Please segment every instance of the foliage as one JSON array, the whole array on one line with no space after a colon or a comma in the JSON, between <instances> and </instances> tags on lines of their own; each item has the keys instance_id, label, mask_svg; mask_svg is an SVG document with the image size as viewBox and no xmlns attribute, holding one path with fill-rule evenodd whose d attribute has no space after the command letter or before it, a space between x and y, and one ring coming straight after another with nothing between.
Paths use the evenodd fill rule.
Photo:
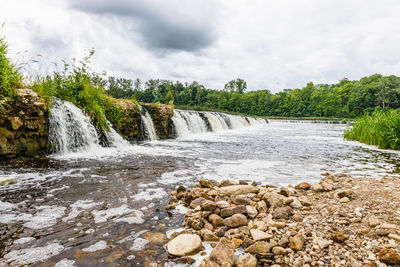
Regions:
<instances>
[{"instance_id":1,"label":"foliage","mask_svg":"<svg viewBox=\"0 0 400 267\"><path fill-rule=\"evenodd\" d=\"M64 62L64 69L62 72L54 71L52 74L45 77L39 77L33 82L32 87L37 92L50 104L51 98L55 97L63 100L70 101L80 108L90 117L93 124L100 130L110 131L107 119L114 125L118 125L119 121L122 116L122 112L114 105L111 98L106 96L104 88L102 84L102 79L99 74L89 71L90 58L94 55L94 50L90 50L88 55L84 57L80 62L73 59L73 64L69 65Z\"/></svg>"},{"instance_id":2,"label":"foliage","mask_svg":"<svg viewBox=\"0 0 400 267\"><path fill-rule=\"evenodd\" d=\"M375 74L356 81L351 81L345 78L335 84L320 84L316 85L310 82L304 88L289 89L273 94L268 90L250 91L244 91L247 87L245 81L241 79L232 80L225 85L225 90L217 90L207 89L197 82L188 83L174 82L167 80L150 80L145 83L144 88L134 89L133 94L138 101L145 102L156 102L167 103L171 101L178 106L200 107L206 109L222 110L226 111L259 116L307 117L354 118L361 115L365 112L370 113L377 107L400 108L400 78L396 76L383 76L379 74Z\"/></svg>"},{"instance_id":3,"label":"foliage","mask_svg":"<svg viewBox=\"0 0 400 267\"><path fill-rule=\"evenodd\" d=\"M11 62L7 56L8 50L8 45L6 41L5 42L5 37L0 36L0 98L8 97L12 97L14 94L14 88L21 87L22 83L22 76L18 72L18 68L13 64ZM1 110L1 103L0 108Z\"/></svg>"},{"instance_id":4,"label":"foliage","mask_svg":"<svg viewBox=\"0 0 400 267\"><path fill-rule=\"evenodd\" d=\"M344 136L346 139L359 141L368 144L372 145L376 145L380 148L385 149L393 149L400 150L400 110L392 110L378 110L372 113L372 115L365 115L355 120L353 126L345 131L345 135Z\"/></svg>"}]
</instances>

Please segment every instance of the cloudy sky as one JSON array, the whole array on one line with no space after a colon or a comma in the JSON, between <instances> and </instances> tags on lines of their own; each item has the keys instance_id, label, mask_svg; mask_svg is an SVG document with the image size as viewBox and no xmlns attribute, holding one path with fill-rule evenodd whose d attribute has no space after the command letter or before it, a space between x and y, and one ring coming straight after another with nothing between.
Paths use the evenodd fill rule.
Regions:
<instances>
[{"instance_id":1,"label":"cloudy sky","mask_svg":"<svg viewBox=\"0 0 400 267\"><path fill-rule=\"evenodd\" d=\"M93 48L97 51L92 61L95 71L106 71L108 75L134 79L138 77L144 80L155 78L186 81L197 80L210 88L221 89L227 81L238 77L246 79L250 90L269 89L274 92L287 88L303 87L308 81L320 83L333 83L345 77L356 79L375 73L400 75L400 1L396 0L273 0L75 0L1 0L0 22L7 22L1 32L6 35L13 55L19 60L26 60L38 54L42 55L40 67L35 67L39 73L50 68L45 63L82 56L87 49Z\"/></svg>"}]
</instances>

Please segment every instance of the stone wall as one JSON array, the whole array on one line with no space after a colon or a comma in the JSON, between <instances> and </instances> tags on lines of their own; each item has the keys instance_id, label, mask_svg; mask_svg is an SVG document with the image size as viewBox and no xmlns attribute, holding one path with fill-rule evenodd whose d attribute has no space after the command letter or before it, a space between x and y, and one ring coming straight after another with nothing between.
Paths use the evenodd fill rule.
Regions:
<instances>
[{"instance_id":1,"label":"stone wall","mask_svg":"<svg viewBox=\"0 0 400 267\"><path fill-rule=\"evenodd\" d=\"M33 156L42 154L46 151L48 135L47 108L42 99L31 89L17 89L15 98L9 98L1 99L0 102L4 110L0 112L0 159L12 158L18 156Z\"/></svg>"},{"instance_id":2,"label":"stone wall","mask_svg":"<svg viewBox=\"0 0 400 267\"><path fill-rule=\"evenodd\" d=\"M163 104L153 104L149 103L147 104L143 104L143 105L149 112L153 120L154 126L157 134L160 139L165 139L174 137L173 136L173 125L172 118L174 113L173 111L173 107Z\"/></svg>"}]
</instances>

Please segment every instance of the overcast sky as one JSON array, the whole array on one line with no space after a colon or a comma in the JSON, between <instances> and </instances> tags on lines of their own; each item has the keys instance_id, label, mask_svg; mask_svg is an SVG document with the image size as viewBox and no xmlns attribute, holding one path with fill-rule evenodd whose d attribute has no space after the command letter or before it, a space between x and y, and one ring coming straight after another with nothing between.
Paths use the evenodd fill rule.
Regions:
<instances>
[{"instance_id":1,"label":"overcast sky","mask_svg":"<svg viewBox=\"0 0 400 267\"><path fill-rule=\"evenodd\" d=\"M154 78L187 81L196 80L210 88L221 89L227 81L239 77L247 80L249 90L269 89L274 92L287 88L303 87L309 80L318 83L333 83L345 77L356 79L375 73L400 75L400 0L273 0L242 0L51 0L0 0L0 21L7 24L1 31L6 34L12 53L23 52L17 59L25 60L38 54L43 56L42 63L83 56L85 49L95 48L96 52L92 61L95 71L106 71L108 75L134 79L138 77L143 80ZM41 66L40 72L49 67Z\"/></svg>"}]
</instances>

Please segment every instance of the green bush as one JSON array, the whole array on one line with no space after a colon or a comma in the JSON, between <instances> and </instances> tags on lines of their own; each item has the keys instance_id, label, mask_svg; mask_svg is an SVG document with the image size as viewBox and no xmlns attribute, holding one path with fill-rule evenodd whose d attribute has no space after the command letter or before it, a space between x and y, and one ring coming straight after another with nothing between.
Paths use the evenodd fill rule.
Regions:
<instances>
[{"instance_id":1,"label":"green bush","mask_svg":"<svg viewBox=\"0 0 400 267\"><path fill-rule=\"evenodd\" d=\"M114 125L118 125L123 113L113 105L113 100L109 97L107 97L103 86L97 84L93 81L98 80L98 74L90 71L89 66L91 56L95 53L92 49L89 54L81 61L74 60L72 65L64 64L64 69L62 72L56 71L45 77L38 77L33 81L32 88L40 94L51 107L51 100L53 97L72 102L81 109L91 118L91 122L95 125L98 130L110 131L107 119Z\"/></svg>"},{"instance_id":2,"label":"green bush","mask_svg":"<svg viewBox=\"0 0 400 267\"><path fill-rule=\"evenodd\" d=\"M380 148L385 149L391 149L400 150L400 110L378 110L372 113L372 115L365 115L356 119L352 127L346 130L344 136L346 139L359 141L368 144L372 145L376 145Z\"/></svg>"},{"instance_id":3,"label":"green bush","mask_svg":"<svg viewBox=\"0 0 400 267\"><path fill-rule=\"evenodd\" d=\"M8 57L7 58L8 46L4 37L0 36L0 98L9 97L14 95L14 88L22 86L22 77L19 73L15 65L11 63Z\"/></svg>"}]
</instances>

